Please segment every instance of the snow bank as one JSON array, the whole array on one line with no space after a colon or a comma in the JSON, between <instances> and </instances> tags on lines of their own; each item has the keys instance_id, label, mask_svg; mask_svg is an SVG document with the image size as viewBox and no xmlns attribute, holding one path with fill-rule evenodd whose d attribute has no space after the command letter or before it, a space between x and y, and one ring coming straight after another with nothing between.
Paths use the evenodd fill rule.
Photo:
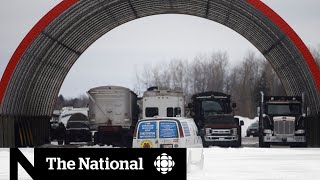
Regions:
<instances>
[{"instance_id":1,"label":"snow bank","mask_svg":"<svg viewBox=\"0 0 320 180\"><path fill-rule=\"evenodd\" d=\"M245 117L240 116L236 116L234 117L239 118L240 122L241 120L244 121L244 126L243 124L241 131L242 129L242 137L245 137L246 135L246 131L249 126L253 123L258 120L258 117L256 117L253 119L252 119Z\"/></svg>"}]
</instances>

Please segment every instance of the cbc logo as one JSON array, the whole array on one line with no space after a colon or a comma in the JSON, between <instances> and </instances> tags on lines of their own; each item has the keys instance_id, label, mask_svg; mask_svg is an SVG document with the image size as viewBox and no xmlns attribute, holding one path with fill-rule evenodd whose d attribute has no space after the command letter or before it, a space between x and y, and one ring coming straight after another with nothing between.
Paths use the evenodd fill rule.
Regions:
<instances>
[{"instance_id":1,"label":"cbc logo","mask_svg":"<svg viewBox=\"0 0 320 180\"><path fill-rule=\"evenodd\" d=\"M172 157L165 153L163 153L159 156L158 156L154 162L154 165L159 172L163 174L166 174L171 171L175 164L175 163L172 159Z\"/></svg>"}]
</instances>

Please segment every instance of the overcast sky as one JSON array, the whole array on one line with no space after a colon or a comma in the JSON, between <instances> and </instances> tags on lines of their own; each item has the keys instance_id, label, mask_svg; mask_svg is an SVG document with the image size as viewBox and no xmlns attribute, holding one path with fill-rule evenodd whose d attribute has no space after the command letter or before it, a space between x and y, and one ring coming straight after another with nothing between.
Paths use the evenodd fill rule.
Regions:
<instances>
[{"instance_id":1,"label":"overcast sky","mask_svg":"<svg viewBox=\"0 0 320 180\"><path fill-rule=\"evenodd\" d=\"M250 50L259 53L247 40L235 32L221 25L214 22L196 17L181 15L157 15L132 21L116 28L105 35L92 45L78 60L69 73L65 80L60 92L65 96L70 97L74 97L84 93L88 90L93 87L105 85L118 85L128 87L133 89L135 78L135 71L140 69L146 64L158 64L161 62L167 62L174 58L180 58L190 60L198 54L207 54L216 51L227 51L232 65L241 62L242 57ZM59 0L1 0L0 13L0 47L1 51L0 56L0 74L2 75L6 65L20 42L29 31L43 15L61 1ZM320 30L320 0L262 0L283 17L292 27L307 45L311 47L319 47L320 42L320 38L319 34Z\"/></svg>"}]
</instances>

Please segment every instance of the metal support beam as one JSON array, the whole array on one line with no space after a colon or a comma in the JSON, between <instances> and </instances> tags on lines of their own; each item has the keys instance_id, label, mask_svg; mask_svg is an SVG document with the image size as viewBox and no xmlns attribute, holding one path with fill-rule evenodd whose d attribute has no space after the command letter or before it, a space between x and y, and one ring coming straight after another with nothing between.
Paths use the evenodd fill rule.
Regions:
<instances>
[{"instance_id":1,"label":"metal support beam","mask_svg":"<svg viewBox=\"0 0 320 180\"><path fill-rule=\"evenodd\" d=\"M57 42L57 44L63 47L76 54L79 56L81 56L82 53L75 50L68 46L64 44L58 40L54 38L47 33L43 31L40 33L42 34L50 39L55 42Z\"/></svg>"},{"instance_id":2,"label":"metal support beam","mask_svg":"<svg viewBox=\"0 0 320 180\"><path fill-rule=\"evenodd\" d=\"M133 12L136 18L139 18L137 13L131 1L132 0L128 0L129 5Z\"/></svg>"},{"instance_id":3,"label":"metal support beam","mask_svg":"<svg viewBox=\"0 0 320 180\"><path fill-rule=\"evenodd\" d=\"M174 0L169 0L170 8L173 9L173 4L172 1Z\"/></svg>"},{"instance_id":4,"label":"metal support beam","mask_svg":"<svg viewBox=\"0 0 320 180\"><path fill-rule=\"evenodd\" d=\"M209 18L208 17L210 6L210 0L208 0L207 3L205 15L205 18Z\"/></svg>"},{"instance_id":5,"label":"metal support beam","mask_svg":"<svg viewBox=\"0 0 320 180\"><path fill-rule=\"evenodd\" d=\"M283 35L282 36L282 37L275 42L271 47L262 53L265 57L268 53L269 53L277 46L281 43L286 36L285 34Z\"/></svg>"}]
</instances>

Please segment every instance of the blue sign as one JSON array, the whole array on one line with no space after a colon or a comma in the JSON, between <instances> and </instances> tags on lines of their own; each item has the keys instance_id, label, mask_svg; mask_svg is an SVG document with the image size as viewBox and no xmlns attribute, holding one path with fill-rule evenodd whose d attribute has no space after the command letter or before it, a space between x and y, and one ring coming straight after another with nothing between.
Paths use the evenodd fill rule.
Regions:
<instances>
[{"instance_id":1,"label":"blue sign","mask_svg":"<svg viewBox=\"0 0 320 180\"><path fill-rule=\"evenodd\" d=\"M138 139L151 139L156 138L156 122L141 122L139 126L138 133Z\"/></svg>"},{"instance_id":2,"label":"blue sign","mask_svg":"<svg viewBox=\"0 0 320 180\"><path fill-rule=\"evenodd\" d=\"M178 137L177 130L177 126L176 122L160 122L159 125L159 137L162 138L176 138Z\"/></svg>"}]
</instances>

